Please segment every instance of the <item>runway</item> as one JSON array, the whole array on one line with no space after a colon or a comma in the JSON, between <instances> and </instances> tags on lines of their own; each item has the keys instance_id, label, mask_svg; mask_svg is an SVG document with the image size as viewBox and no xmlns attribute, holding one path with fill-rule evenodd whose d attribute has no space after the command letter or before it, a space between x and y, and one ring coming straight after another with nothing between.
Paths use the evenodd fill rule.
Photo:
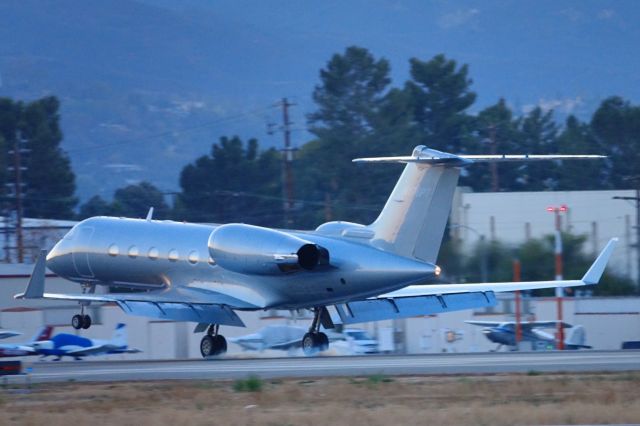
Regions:
<instances>
[{"instance_id":1,"label":"runway","mask_svg":"<svg viewBox=\"0 0 640 426\"><path fill-rule=\"evenodd\" d=\"M288 378L358 376L380 374L392 376L401 375L478 374L542 372L572 372L627 371L640 370L640 351L568 351L560 352L436 354L400 356L349 356L345 357L331 356L280 358L231 359L157 361L100 361L24 362L24 370L31 382L82 381L178 380L195 379L238 379L253 374L263 378ZM8 383L24 383L25 377L19 376L5 376Z\"/></svg>"}]
</instances>

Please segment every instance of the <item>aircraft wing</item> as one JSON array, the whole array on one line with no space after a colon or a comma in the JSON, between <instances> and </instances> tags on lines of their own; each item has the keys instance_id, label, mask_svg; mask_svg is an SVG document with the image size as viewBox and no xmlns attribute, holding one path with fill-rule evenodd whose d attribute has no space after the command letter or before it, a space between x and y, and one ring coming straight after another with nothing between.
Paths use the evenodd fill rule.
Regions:
<instances>
[{"instance_id":1,"label":"aircraft wing","mask_svg":"<svg viewBox=\"0 0 640 426\"><path fill-rule=\"evenodd\" d=\"M505 322L491 321L480 321L470 320L466 320L463 322L473 325L475 325L483 327L495 327L499 326Z\"/></svg>"},{"instance_id":2,"label":"aircraft wing","mask_svg":"<svg viewBox=\"0 0 640 426\"><path fill-rule=\"evenodd\" d=\"M0 330L0 339L3 339L18 336L22 334L23 333L13 331L5 330Z\"/></svg>"},{"instance_id":3,"label":"aircraft wing","mask_svg":"<svg viewBox=\"0 0 640 426\"><path fill-rule=\"evenodd\" d=\"M171 320L237 326L244 327L244 323L233 309L244 309L259 308L260 306L242 299L225 294L198 288L175 287L171 289L136 293L84 294L68 294L44 293L46 251L42 251L36 263L31 278L24 293L14 295L15 299L47 299L86 302L116 303L120 308L128 314Z\"/></svg>"},{"instance_id":4,"label":"aircraft wing","mask_svg":"<svg viewBox=\"0 0 640 426\"><path fill-rule=\"evenodd\" d=\"M520 282L480 283L454 284L414 285L389 293L378 296L378 298L395 298L438 295L478 292L507 292L519 290L529 290L550 288L583 286L597 284L601 277L618 240L617 238L613 238L608 243L583 277L579 280L563 280Z\"/></svg>"},{"instance_id":5,"label":"aircraft wing","mask_svg":"<svg viewBox=\"0 0 640 426\"><path fill-rule=\"evenodd\" d=\"M520 324L521 328L525 330L531 330L537 328L556 328L559 321L522 321ZM463 321L466 323L483 327L497 327L506 324L515 328L516 323L514 322L483 321L469 320ZM570 324L562 321L562 328L570 328L573 326Z\"/></svg>"},{"instance_id":6,"label":"aircraft wing","mask_svg":"<svg viewBox=\"0 0 640 426\"><path fill-rule=\"evenodd\" d=\"M283 342L279 342L275 344L270 345L266 346L270 349L284 350L288 350L294 348L300 348L302 345L302 339L298 338L289 341Z\"/></svg>"},{"instance_id":7,"label":"aircraft wing","mask_svg":"<svg viewBox=\"0 0 640 426\"><path fill-rule=\"evenodd\" d=\"M334 305L341 322L345 324L436 314L445 312L494 306L497 302L494 293L521 290L527 290L562 287L571 287L598 284L614 248L618 241L615 237L608 243L583 277L579 280L570 280L463 284L412 285L395 291L367 299Z\"/></svg>"},{"instance_id":8,"label":"aircraft wing","mask_svg":"<svg viewBox=\"0 0 640 426\"><path fill-rule=\"evenodd\" d=\"M35 353L36 351L33 346L22 344L10 344L2 343L4 344L0 344L0 350L17 350L26 352L31 353Z\"/></svg>"}]
</instances>

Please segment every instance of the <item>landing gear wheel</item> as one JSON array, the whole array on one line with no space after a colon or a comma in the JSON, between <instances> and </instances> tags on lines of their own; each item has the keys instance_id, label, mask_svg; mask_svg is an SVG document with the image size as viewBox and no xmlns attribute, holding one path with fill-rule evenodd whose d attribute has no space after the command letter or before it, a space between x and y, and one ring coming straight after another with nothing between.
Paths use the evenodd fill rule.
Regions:
<instances>
[{"instance_id":1,"label":"landing gear wheel","mask_svg":"<svg viewBox=\"0 0 640 426\"><path fill-rule=\"evenodd\" d=\"M227 342L223 335L216 335L212 336L208 334L202 338L200 345L201 355L206 358L208 357L220 355L226 353L227 349Z\"/></svg>"},{"instance_id":2,"label":"landing gear wheel","mask_svg":"<svg viewBox=\"0 0 640 426\"><path fill-rule=\"evenodd\" d=\"M74 329L78 330L82 328L84 323L82 315L77 314L72 317L72 319L71 324Z\"/></svg>"},{"instance_id":3,"label":"landing gear wheel","mask_svg":"<svg viewBox=\"0 0 640 426\"><path fill-rule=\"evenodd\" d=\"M82 315L82 328L85 329L89 329L92 324L92 321L90 315Z\"/></svg>"},{"instance_id":4,"label":"landing gear wheel","mask_svg":"<svg viewBox=\"0 0 640 426\"><path fill-rule=\"evenodd\" d=\"M302 342L302 348L305 355L312 355L318 352L319 343L318 338L316 333L309 332L304 335Z\"/></svg>"},{"instance_id":5,"label":"landing gear wheel","mask_svg":"<svg viewBox=\"0 0 640 426\"><path fill-rule=\"evenodd\" d=\"M215 355L219 355L223 354L227 352L227 342L225 338L221 335L215 335L217 336L213 336L214 348L215 346L216 351Z\"/></svg>"},{"instance_id":6,"label":"landing gear wheel","mask_svg":"<svg viewBox=\"0 0 640 426\"><path fill-rule=\"evenodd\" d=\"M324 351L328 349L329 347L329 341L328 337L325 333L321 332L318 332L316 336L319 345L319 349L320 351Z\"/></svg>"},{"instance_id":7,"label":"landing gear wheel","mask_svg":"<svg viewBox=\"0 0 640 426\"><path fill-rule=\"evenodd\" d=\"M200 347L201 355L205 358L209 357L214 355L214 342L213 337L206 334L202 339L200 343Z\"/></svg>"}]
</instances>

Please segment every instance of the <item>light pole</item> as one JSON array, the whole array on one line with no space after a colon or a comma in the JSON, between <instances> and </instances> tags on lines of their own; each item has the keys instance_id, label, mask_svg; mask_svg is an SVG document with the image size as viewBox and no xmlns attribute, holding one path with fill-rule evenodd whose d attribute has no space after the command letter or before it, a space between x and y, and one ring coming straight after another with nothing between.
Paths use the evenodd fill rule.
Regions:
<instances>
[{"instance_id":1,"label":"light pole","mask_svg":"<svg viewBox=\"0 0 640 426\"><path fill-rule=\"evenodd\" d=\"M561 234L561 219L560 214L568 211L568 207L564 204L560 206L553 206L547 207L546 211L554 213L555 221L555 280L559 281L563 279L563 261L562 256L563 252ZM556 287L557 313L557 324L556 329L557 343L556 347L560 350L564 350L563 313L562 303L563 293L563 289L560 287Z\"/></svg>"}]
</instances>

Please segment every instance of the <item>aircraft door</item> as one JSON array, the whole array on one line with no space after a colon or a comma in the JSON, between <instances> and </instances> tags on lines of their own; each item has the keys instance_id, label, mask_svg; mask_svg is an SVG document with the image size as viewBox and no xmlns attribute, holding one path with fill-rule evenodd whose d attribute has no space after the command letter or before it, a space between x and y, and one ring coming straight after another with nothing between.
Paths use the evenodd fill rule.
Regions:
<instances>
[{"instance_id":1,"label":"aircraft door","mask_svg":"<svg viewBox=\"0 0 640 426\"><path fill-rule=\"evenodd\" d=\"M89 278L93 278L94 275L89 262L89 248L94 231L94 227L80 227L78 230L77 240L75 244L76 248L73 252L72 257L74 265L80 277Z\"/></svg>"}]
</instances>

